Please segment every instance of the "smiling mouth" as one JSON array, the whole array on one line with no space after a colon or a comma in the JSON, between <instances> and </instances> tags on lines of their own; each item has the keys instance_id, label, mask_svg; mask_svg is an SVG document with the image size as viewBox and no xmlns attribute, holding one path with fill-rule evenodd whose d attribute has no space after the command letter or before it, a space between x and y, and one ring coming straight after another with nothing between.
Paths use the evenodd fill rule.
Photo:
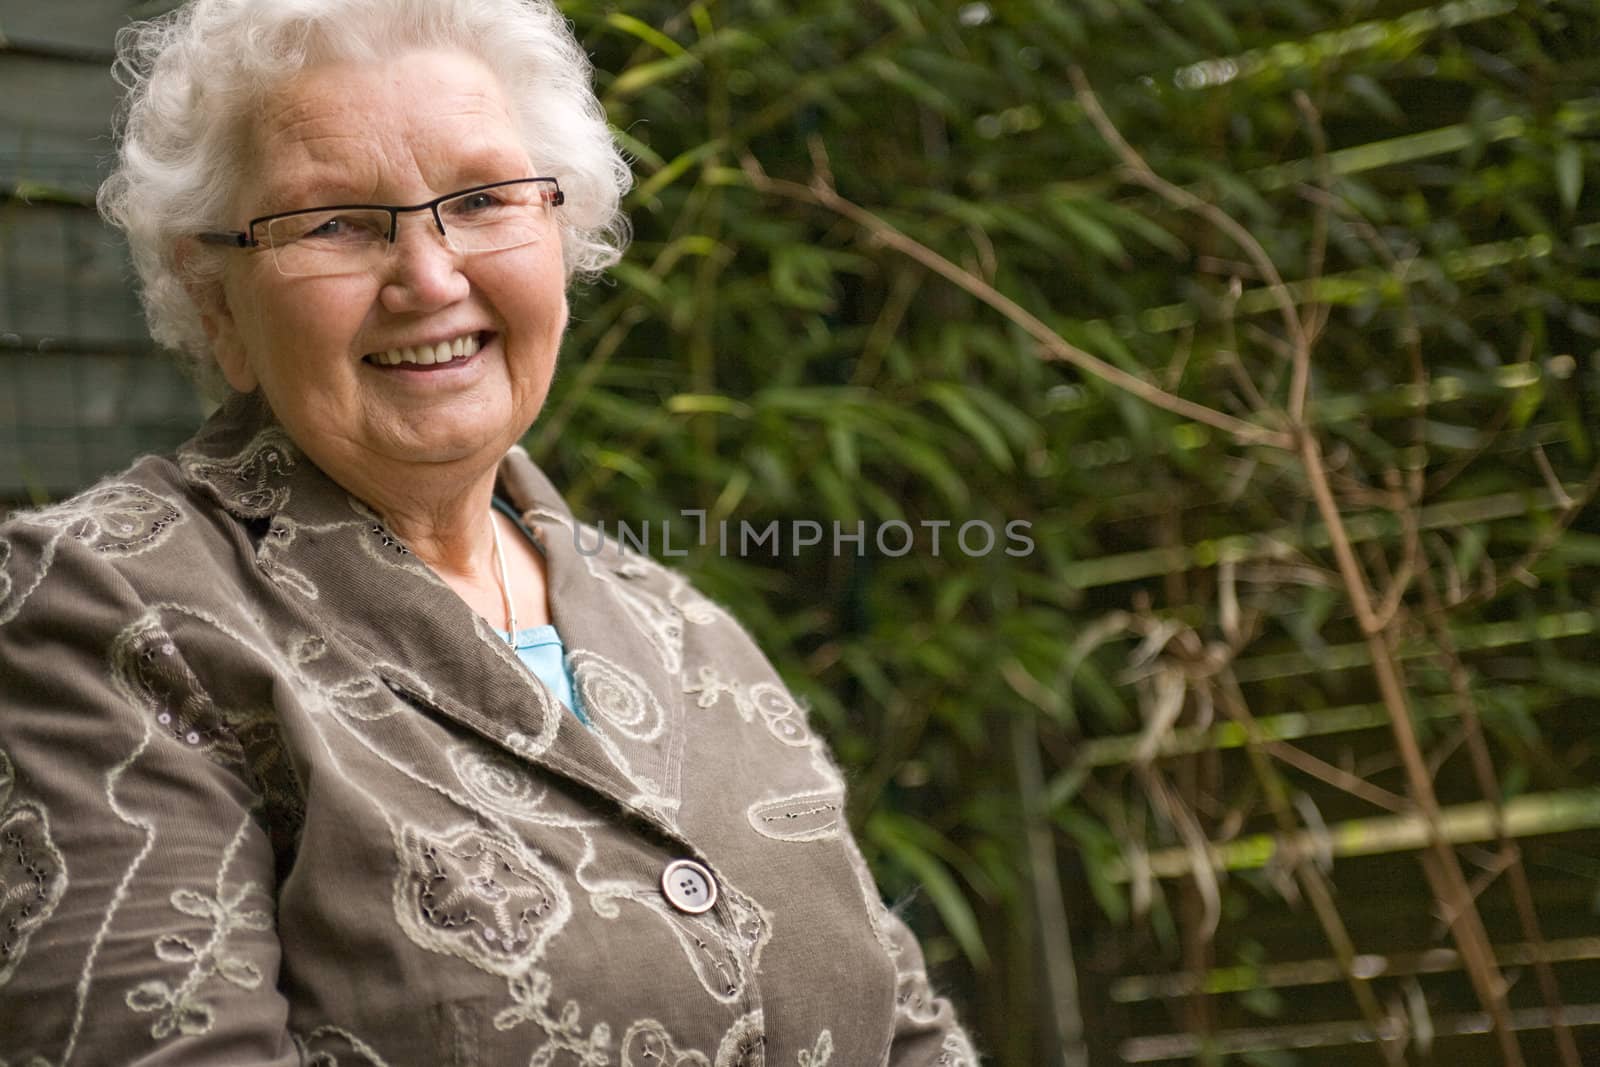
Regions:
<instances>
[{"instance_id":1,"label":"smiling mouth","mask_svg":"<svg viewBox=\"0 0 1600 1067\"><path fill-rule=\"evenodd\" d=\"M362 362L379 367L402 367L409 370L415 369L430 370L465 362L477 354L494 336L490 331L482 331L463 335L437 344L395 348L365 355Z\"/></svg>"}]
</instances>

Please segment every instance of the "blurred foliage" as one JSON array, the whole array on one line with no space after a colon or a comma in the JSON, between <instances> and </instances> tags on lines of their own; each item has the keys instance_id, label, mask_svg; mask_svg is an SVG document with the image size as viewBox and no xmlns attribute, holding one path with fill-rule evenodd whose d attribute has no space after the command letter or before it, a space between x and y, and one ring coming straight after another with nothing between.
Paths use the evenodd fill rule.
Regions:
<instances>
[{"instance_id":1,"label":"blurred foliage","mask_svg":"<svg viewBox=\"0 0 1600 1067\"><path fill-rule=\"evenodd\" d=\"M1041 908L1038 828L1058 857L1092 1063L1161 1057L1138 1037L1188 1032L1197 1043L1170 1059L1264 1063L1383 1063L1374 1045L1292 1053L1203 1037L1272 1023L1356 1017L1338 979L1286 992L1254 978L1204 994L1133 995L1130 974L1270 972L1271 962L1328 957L1319 926L1261 863L1222 882L1216 937L1203 937L1197 882L1131 877L1129 865L1181 845L1134 766L1151 707L1135 641L1096 631L1112 611L1212 641L1241 611L1254 625L1234 668L1259 722L1359 779L1406 793L1349 606L1293 456L1234 442L1049 360L1019 327L835 213L755 189L753 175L810 183L821 170L840 194L1002 291L1068 341L1178 394L1240 416L1283 403L1291 383L1282 322L1255 266L1215 229L1126 182L1071 89L1067 70L1081 66L1119 129L1159 173L1230 212L1261 242L1303 308L1328 308L1315 351L1310 410L1362 559L1381 582L1413 515L1431 584L1445 598L1505 792L1535 796L1588 786L1598 770L1587 702L1600 688L1593 661L1600 529L1592 509L1564 513L1556 483L1575 493L1595 463L1599 365L1600 9L1574 0L976 0L763 0L603 3L565 0L637 171L632 252L607 280L578 294L558 383L528 443L582 515L673 524L675 546L695 542L699 508L714 533L677 563L739 616L811 706L850 775L854 818L883 884L921 930L940 985L954 992L993 1064L1058 1063L1062 984L1046 982L1046 956L1066 940ZM1265 779L1191 698L1160 728L1190 742L1157 762L1213 841L1272 830ZM1410 856L1340 861L1332 876L1356 949L1372 953L1444 943ZM1422 625L1400 630L1417 725L1446 807L1482 800L1462 756L1447 667ZM1594 930L1600 848L1583 820L1568 834L1535 838L1524 849L1551 937ZM1448 1020L1476 1007L1460 977L1373 983L1384 1008L1416 1030L1437 1015L1432 1054L1499 1063L1487 1038L1450 1045ZM1376 814L1348 792L1285 768L1296 810L1332 825ZM963 552L955 531L969 520L1031 522L1032 553ZM780 523L781 551L717 551L715 522ZM1479 902L1496 943L1519 937L1491 883ZM893 519L916 528L912 552L881 551L872 531ZM1566 973L1568 1002L1600 1000L1594 968ZM1383 502L1394 477L1426 480L1410 511ZM788 523L821 522L822 544L791 550ZM1531 546L1545 547L1518 582L1503 580ZM830 535L866 522L865 550ZM1416 587L1401 601L1401 619L1424 610ZM1573 525L1549 547L1539 539L1558 520ZM949 521L937 554L925 522Z\"/></svg>"},{"instance_id":2,"label":"blurred foliage","mask_svg":"<svg viewBox=\"0 0 1600 1067\"><path fill-rule=\"evenodd\" d=\"M989 1063L1500 1064L1506 1061L1442 916L1455 911L1416 862L1429 831L1349 584L1334 567L1333 534L1347 532L1384 615L1378 646L1399 672L1407 725L1505 981L1527 1064L1600 1062L1600 763L1591 707L1600 692L1600 511L1592 503L1600 448L1600 6L1593 0L559 0L594 57L602 97L636 167L633 250L603 281L578 291L556 386L527 443L582 516L629 526L739 616L809 705L850 777L852 821L886 891L921 934L939 987L955 996ZM131 424L129 387L108 398L77 382L89 360L37 361L64 326L76 352L138 345L135 317L88 220L93 154L31 155L32 125L12 117L4 252L29 268L7 273L10 416L59 451ZM1276 432L1293 410L1292 320L1316 326L1305 425L1320 445L1339 521L1318 513L1305 458L1153 406L1055 359L1038 335L972 294L987 284L1058 336L1155 388ZM1080 68L1115 127L1158 173L1241 222L1286 284L1288 315L1249 249L1135 182L1070 83ZM46 40L1 39L16 71L52 69L94 111L106 88L92 32L16 4ZM804 190L816 181L911 241L886 242ZM27 418L45 393L83 408L73 422ZM934 255L968 273L966 291L929 268ZM1566 1046L1549 1010L1559 1002L1574 1025ZM31 245L60 249L59 278Z\"/></svg>"}]
</instances>

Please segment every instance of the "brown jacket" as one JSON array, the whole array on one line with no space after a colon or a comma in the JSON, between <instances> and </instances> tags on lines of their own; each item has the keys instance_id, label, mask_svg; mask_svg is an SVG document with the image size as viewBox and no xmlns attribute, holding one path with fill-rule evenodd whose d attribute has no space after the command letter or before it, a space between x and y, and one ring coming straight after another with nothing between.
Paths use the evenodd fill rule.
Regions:
<instances>
[{"instance_id":1,"label":"brown jacket","mask_svg":"<svg viewBox=\"0 0 1600 1067\"><path fill-rule=\"evenodd\" d=\"M976 1060L947 1003L929 992L917 943L882 903L842 818L842 780L796 702L738 624L674 573L607 541L587 529L579 552L571 511L521 450L507 455L500 482L547 554L551 606L593 729L585 727L385 525L302 456L256 400L233 400L174 458L150 458L71 500L0 525L0 1067L124 1064L731 1067L971 1064ZM663 886L663 871L680 858L703 865L718 899L703 913Z\"/></svg>"}]
</instances>

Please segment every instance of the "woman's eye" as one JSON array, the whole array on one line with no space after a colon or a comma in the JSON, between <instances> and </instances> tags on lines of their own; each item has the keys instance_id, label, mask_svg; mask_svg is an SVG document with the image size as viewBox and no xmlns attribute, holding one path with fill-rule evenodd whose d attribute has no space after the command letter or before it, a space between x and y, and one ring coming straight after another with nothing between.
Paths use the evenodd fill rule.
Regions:
<instances>
[{"instance_id":1,"label":"woman's eye","mask_svg":"<svg viewBox=\"0 0 1600 1067\"><path fill-rule=\"evenodd\" d=\"M314 218L303 221L302 227L293 239L300 240L314 240L322 243L335 242L344 243L373 241L386 239L388 234L388 215L355 213L328 216L319 220Z\"/></svg>"},{"instance_id":2,"label":"woman's eye","mask_svg":"<svg viewBox=\"0 0 1600 1067\"><path fill-rule=\"evenodd\" d=\"M479 192L464 198L459 202L460 209L468 212L483 210L497 206L499 202L493 194L486 192Z\"/></svg>"}]
</instances>

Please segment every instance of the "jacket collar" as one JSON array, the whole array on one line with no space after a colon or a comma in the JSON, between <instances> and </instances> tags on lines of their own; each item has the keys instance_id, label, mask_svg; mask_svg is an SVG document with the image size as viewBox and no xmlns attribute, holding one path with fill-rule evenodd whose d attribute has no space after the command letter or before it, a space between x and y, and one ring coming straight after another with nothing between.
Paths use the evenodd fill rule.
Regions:
<instances>
[{"instance_id":1,"label":"jacket collar","mask_svg":"<svg viewBox=\"0 0 1600 1067\"><path fill-rule=\"evenodd\" d=\"M686 583L640 556L628 554L578 522L550 481L519 446L500 463L499 485L545 551L552 619L565 642L577 685L594 725L586 728L518 661L513 651L363 503L330 479L297 448L263 401L252 395L232 397L179 452L179 465L191 486L212 499L249 532L257 567L298 611L308 632L293 653L314 677L316 656L303 650L322 638L344 646L375 669L389 689L506 749L587 785L668 829L675 827L683 752L682 638ZM334 701L368 692L348 679L324 679L322 692Z\"/></svg>"}]
</instances>

